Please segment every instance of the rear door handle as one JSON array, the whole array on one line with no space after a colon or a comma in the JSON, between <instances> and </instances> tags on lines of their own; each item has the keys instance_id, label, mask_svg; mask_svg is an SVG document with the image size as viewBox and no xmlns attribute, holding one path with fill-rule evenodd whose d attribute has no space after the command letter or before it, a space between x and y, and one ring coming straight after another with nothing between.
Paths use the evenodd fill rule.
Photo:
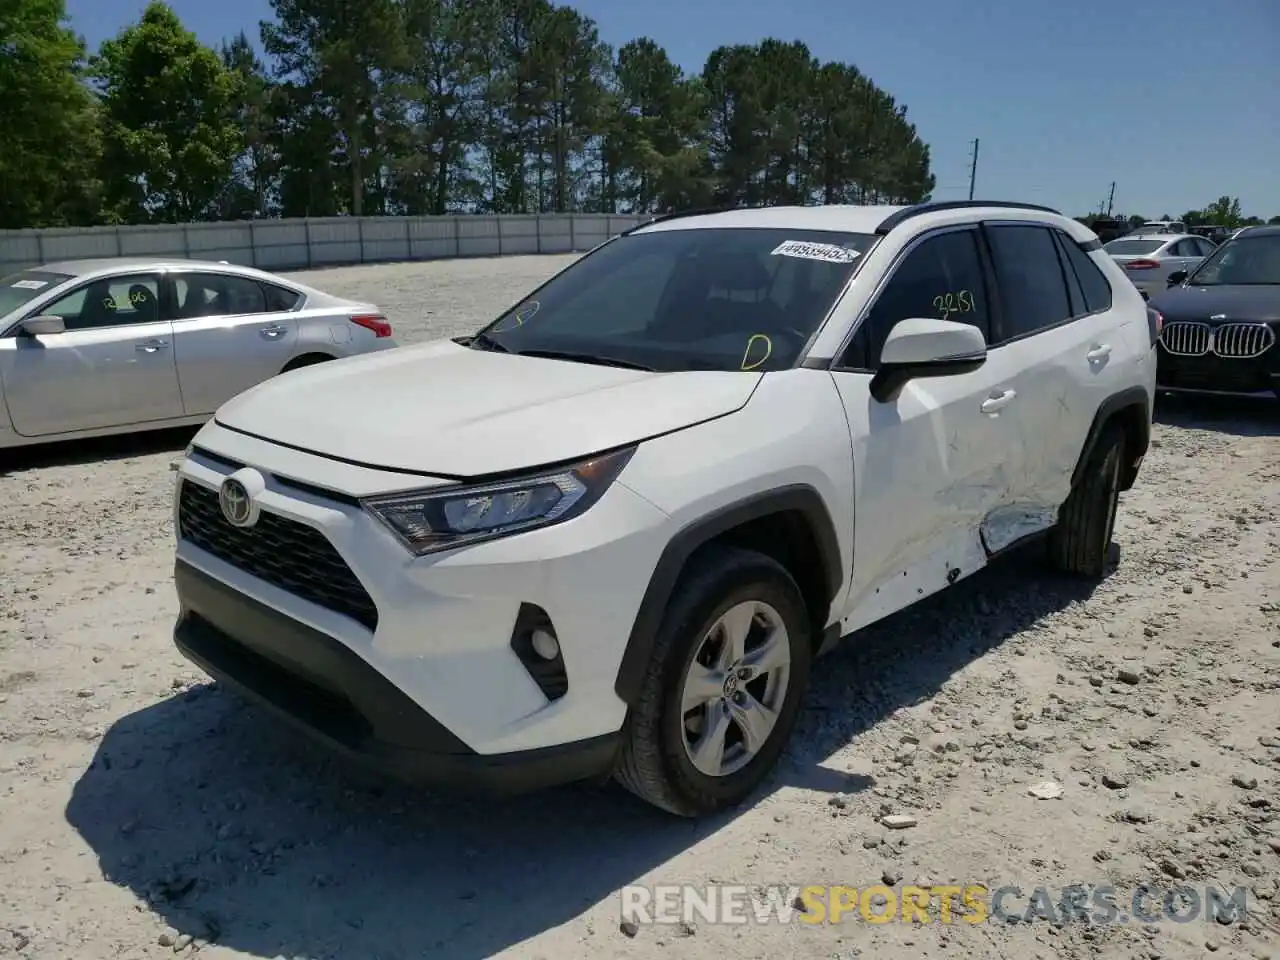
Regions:
<instances>
[{"instance_id":1,"label":"rear door handle","mask_svg":"<svg viewBox=\"0 0 1280 960\"><path fill-rule=\"evenodd\" d=\"M276 325L272 325L266 327L260 328L260 333L264 338L271 339L277 339L287 332L287 327Z\"/></svg>"},{"instance_id":2,"label":"rear door handle","mask_svg":"<svg viewBox=\"0 0 1280 960\"><path fill-rule=\"evenodd\" d=\"M1108 358L1111 353L1111 347L1107 344L1096 345L1085 355L1090 362L1099 362Z\"/></svg>"},{"instance_id":3,"label":"rear door handle","mask_svg":"<svg viewBox=\"0 0 1280 960\"><path fill-rule=\"evenodd\" d=\"M137 344L136 351L151 354L167 348L169 344L167 340L155 339L154 339Z\"/></svg>"},{"instance_id":4,"label":"rear door handle","mask_svg":"<svg viewBox=\"0 0 1280 960\"><path fill-rule=\"evenodd\" d=\"M981 405L981 409L984 414L995 414L1006 406L1016 398L1016 391L1009 389L999 393L994 393L985 400Z\"/></svg>"}]
</instances>

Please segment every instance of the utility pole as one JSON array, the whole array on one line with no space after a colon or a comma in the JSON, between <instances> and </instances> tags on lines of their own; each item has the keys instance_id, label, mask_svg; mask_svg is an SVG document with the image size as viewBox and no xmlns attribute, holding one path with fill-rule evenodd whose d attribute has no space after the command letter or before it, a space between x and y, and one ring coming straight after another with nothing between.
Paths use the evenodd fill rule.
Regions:
<instances>
[{"instance_id":1,"label":"utility pole","mask_svg":"<svg viewBox=\"0 0 1280 960\"><path fill-rule=\"evenodd\" d=\"M1106 207L1106 214L1108 218L1112 215L1114 196L1116 184L1113 180L1110 187L1110 191Z\"/></svg>"},{"instance_id":2,"label":"utility pole","mask_svg":"<svg viewBox=\"0 0 1280 960\"><path fill-rule=\"evenodd\" d=\"M977 137L972 141L973 145L973 151L971 163L969 190L969 200L972 201L974 197L979 146L979 139Z\"/></svg>"}]
</instances>

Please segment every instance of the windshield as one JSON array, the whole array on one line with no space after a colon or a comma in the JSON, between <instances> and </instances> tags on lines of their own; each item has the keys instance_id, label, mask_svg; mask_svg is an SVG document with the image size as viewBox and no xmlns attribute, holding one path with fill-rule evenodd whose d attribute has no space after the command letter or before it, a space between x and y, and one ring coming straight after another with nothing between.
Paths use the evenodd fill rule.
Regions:
<instances>
[{"instance_id":1,"label":"windshield","mask_svg":"<svg viewBox=\"0 0 1280 960\"><path fill-rule=\"evenodd\" d=\"M37 297L72 278L70 275L28 269L0 279L0 318L20 308Z\"/></svg>"},{"instance_id":2,"label":"windshield","mask_svg":"<svg viewBox=\"0 0 1280 960\"><path fill-rule=\"evenodd\" d=\"M1246 236L1227 241L1207 257L1186 283L1190 286L1245 285L1280 285L1280 233L1252 237Z\"/></svg>"},{"instance_id":3,"label":"windshield","mask_svg":"<svg viewBox=\"0 0 1280 960\"><path fill-rule=\"evenodd\" d=\"M696 370L779 370L792 366L877 238L871 235L827 231L741 228L693 228L636 233L613 240L567 268L483 330L472 346L524 354L542 354L663 371Z\"/></svg>"},{"instance_id":4,"label":"windshield","mask_svg":"<svg viewBox=\"0 0 1280 960\"><path fill-rule=\"evenodd\" d=\"M1104 246L1104 250L1111 255L1143 255L1151 253L1163 246L1168 241L1158 240L1122 240L1113 240Z\"/></svg>"}]
</instances>

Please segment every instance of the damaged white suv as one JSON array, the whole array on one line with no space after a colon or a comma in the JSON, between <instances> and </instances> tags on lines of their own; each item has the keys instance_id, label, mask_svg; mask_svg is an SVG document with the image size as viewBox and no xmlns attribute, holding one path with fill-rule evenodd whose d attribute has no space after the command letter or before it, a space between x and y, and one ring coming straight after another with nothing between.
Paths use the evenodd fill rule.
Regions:
<instances>
[{"instance_id":1,"label":"damaged white suv","mask_svg":"<svg viewBox=\"0 0 1280 960\"><path fill-rule=\"evenodd\" d=\"M1105 571L1119 493L1133 485L1149 441L1159 319L1085 226L1046 208L1007 203L946 203L904 207L823 206L742 210L661 218L605 243L558 274L477 334L289 372L227 402L191 443L175 492L177 645L195 663L349 754L418 781L507 790L608 776L674 814L697 816L744 800L772 769L792 731L815 657L851 633L973 573L1009 546L1041 533L1058 568L1095 578Z\"/></svg>"}]
</instances>

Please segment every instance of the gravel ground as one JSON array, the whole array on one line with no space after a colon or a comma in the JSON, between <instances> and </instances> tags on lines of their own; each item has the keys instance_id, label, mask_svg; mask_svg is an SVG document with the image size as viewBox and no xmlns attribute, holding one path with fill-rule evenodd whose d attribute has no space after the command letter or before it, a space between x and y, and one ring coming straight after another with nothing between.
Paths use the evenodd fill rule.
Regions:
<instances>
[{"instance_id":1,"label":"gravel ground","mask_svg":"<svg viewBox=\"0 0 1280 960\"><path fill-rule=\"evenodd\" d=\"M367 779L210 684L172 649L170 464L190 433L22 453L0 479L0 954L43 960L159 957L198 950L209 958L628 957L826 957L1101 958L1280 957L1280 438L1275 405L1181 400L1164 402L1139 486L1124 497L1117 530L1119 567L1092 592L1014 558L871 630L818 668L793 748L774 781L751 806L707 824L670 820L613 789L573 788L506 802L437 799ZM644 926L621 928L619 888L626 883L708 883L1020 885L1005 909L1025 912L1033 888L1112 884L1122 911L1137 886L1249 889L1246 922L867 924L852 914L842 924ZM337 269L308 277L321 287L383 303L403 343L473 328L570 258L515 259ZM892 832L879 825L884 813L911 815L917 825ZM1058 798L1038 799L1027 790L1047 781Z\"/></svg>"}]
</instances>

